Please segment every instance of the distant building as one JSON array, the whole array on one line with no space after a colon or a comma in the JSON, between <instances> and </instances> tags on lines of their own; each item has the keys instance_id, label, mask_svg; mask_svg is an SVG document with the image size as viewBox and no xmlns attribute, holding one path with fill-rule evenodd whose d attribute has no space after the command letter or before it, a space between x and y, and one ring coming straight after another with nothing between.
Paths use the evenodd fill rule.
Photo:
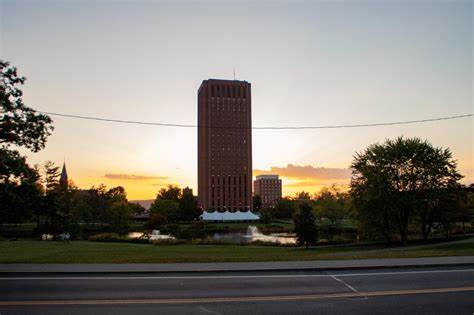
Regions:
<instances>
[{"instance_id":1,"label":"distant building","mask_svg":"<svg viewBox=\"0 0 474 315\"><path fill-rule=\"evenodd\" d=\"M60 181L59 179L60 187L63 188L67 189L68 187L68 176L66 168L65 162L64 162L60 176Z\"/></svg>"},{"instance_id":2,"label":"distant building","mask_svg":"<svg viewBox=\"0 0 474 315\"><path fill-rule=\"evenodd\" d=\"M220 212L227 211L243 211L252 209L252 153L251 120L251 84L245 81L208 79L202 82L198 91L198 206L205 210L212 209Z\"/></svg>"},{"instance_id":3,"label":"distant building","mask_svg":"<svg viewBox=\"0 0 474 315\"><path fill-rule=\"evenodd\" d=\"M278 202L282 197L282 182L278 175L261 175L257 176L254 182L254 194L260 196L262 203L262 208L269 207L275 207Z\"/></svg>"}]
</instances>

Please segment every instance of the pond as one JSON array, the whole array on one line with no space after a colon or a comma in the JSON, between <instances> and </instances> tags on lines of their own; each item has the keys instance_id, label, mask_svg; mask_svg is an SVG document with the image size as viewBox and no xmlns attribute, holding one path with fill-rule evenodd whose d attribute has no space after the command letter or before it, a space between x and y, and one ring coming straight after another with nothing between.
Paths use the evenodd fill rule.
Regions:
<instances>
[{"instance_id":1,"label":"pond","mask_svg":"<svg viewBox=\"0 0 474 315\"><path fill-rule=\"evenodd\" d=\"M238 243L250 243L256 241L260 241L276 243L285 244L296 244L296 239L293 235L284 233L272 234L266 235L260 232L256 226L248 226L246 233L215 233L212 237L212 239L220 241L226 241Z\"/></svg>"}]
</instances>

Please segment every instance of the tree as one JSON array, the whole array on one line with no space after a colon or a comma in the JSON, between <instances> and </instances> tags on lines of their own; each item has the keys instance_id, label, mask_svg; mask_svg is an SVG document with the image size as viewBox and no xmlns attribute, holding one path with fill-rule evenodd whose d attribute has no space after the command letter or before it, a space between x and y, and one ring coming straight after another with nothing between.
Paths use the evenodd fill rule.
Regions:
<instances>
[{"instance_id":1,"label":"tree","mask_svg":"<svg viewBox=\"0 0 474 315\"><path fill-rule=\"evenodd\" d=\"M40 178L39 171L35 168L31 168L26 162L26 158L19 155L18 151L0 150L0 223L6 222L13 223L18 223L31 220L33 215L41 204L42 192L42 188L40 184Z\"/></svg>"},{"instance_id":2,"label":"tree","mask_svg":"<svg viewBox=\"0 0 474 315\"><path fill-rule=\"evenodd\" d=\"M16 175L12 176L0 177L0 209L0 224L5 222L12 223L18 223L31 221L34 215L38 210L42 203L42 197L43 191L40 182L40 176L38 170L34 168L30 168L23 157L10 159L2 155L0 151L0 168L7 167L12 162L20 167L14 167ZM8 151L3 151L3 153L13 153ZM0 171L3 174L9 172Z\"/></svg>"},{"instance_id":3,"label":"tree","mask_svg":"<svg viewBox=\"0 0 474 315\"><path fill-rule=\"evenodd\" d=\"M8 62L0 60L0 122L1 126L0 131L0 144L4 150L12 145L26 148L34 152L37 152L45 147L46 140L53 130L51 118L49 116L39 113L25 105L22 100L22 92L19 86L24 84L26 78L18 76L16 67L10 67Z\"/></svg>"},{"instance_id":4,"label":"tree","mask_svg":"<svg viewBox=\"0 0 474 315\"><path fill-rule=\"evenodd\" d=\"M426 205L427 201L433 201L434 192L456 186L458 180L462 178L456 169L456 164L449 149L435 148L429 142L416 138L406 138L400 137L394 140L388 140L383 144L374 144L368 147L363 153L356 153L352 166L351 193L356 208L359 212L359 218L377 226L377 230L383 230L390 231L393 227L397 229L402 243L406 245L409 224L419 221L422 229L431 229L432 212Z\"/></svg>"},{"instance_id":5,"label":"tree","mask_svg":"<svg viewBox=\"0 0 474 315\"><path fill-rule=\"evenodd\" d=\"M288 218L292 218L294 213L296 209L296 202L290 199L285 197L278 201L278 202L275 207L271 209L271 213L272 217L277 219Z\"/></svg>"},{"instance_id":6,"label":"tree","mask_svg":"<svg viewBox=\"0 0 474 315\"><path fill-rule=\"evenodd\" d=\"M269 208L262 208L260 211L260 222L265 223L270 223L272 218L271 211Z\"/></svg>"},{"instance_id":7,"label":"tree","mask_svg":"<svg viewBox=\"0 0 474 315\"><path fill-rule=\"evenodd\" d=\"M196 197L192 195L192 190L188 189L188 190L185 189L181 195L181 198L179 199L178 206L177 220L182 221L192 221L198 218L202 214L198 206Z\"/></svg>"},{"instance_id":8,"label":"tree","mask_svg":"<svg viewBox=\"0 0 474 315\"><path fill-rule=\"evenodd\" d=\"M106 214L106 210L110 205L108 202L106 185L101 184L97 187L93 186L88 190L87 197L89 205L93 208L93 216L92 220L93 223L97 222L101 222L105 220Z\"/></svg>"},{"instance_id":9,"label":"tree","mask_svg":"<svg viewBox=\"0 0 474 315\"><path fill-rule=\"evenodd\" d=\"M132 213L132 209L128 203L123 201L120 201L113 204L106 210L106 214L107 222L109 223L109 227L111 231L119 233L123 233L126 231L131 220Z\"/></svg>"},{"instance_id":10,"label":"tree","mask_svg":"<svg viewBox=\"0 0 474 315\"><path fill-rule=\"evenodd\" d=\"M129 202L133 214L141 214L146 212L146 210L143 206L138 203Z\"/></svg>"},{"instance_id":11,"label":"tree","mask_svg":"<svg viewBox=\"0 0 474 315\"><path fill-rule=\"evenodd\" d=\"M153 229L161 225L167 224L168 222L167 218L160 214L151 214L148 221L148 227Z\"/></svg>"},{"instance_id":12,"label":"tree","mask_svg":"<svg viewBox=\"0 0 474 315\"><path fill-rule=\"evenodd\" d=\"M38 221L40 224L42 216L46 224L46 231L49 233L54 233L68 231L71 226L73 217L71 213L72 204L72 195L68 188L60 186L59 177L60 177L59 168L52 161L47 161L44 166L45 180L44 178L45 188L45 194L43 200L42 208L38 214L39 217Z\"/></svg>"},{"instance_id":13,"label":"tree","mask_svg":"<svg viewBox=\"0 0 474 315\"><path fill-rule=\"evenodd\" d=\"M105 196L109 205L120 202L128 202L126 193L124 187L120 186L118 186L108 190L105 194Z\"/></svg>"},{"instance_id":14,"label":"tree","mask_svg":"<svg viewBox=\"0 0 474 315\"><path fill-rule=\"evenodd\" d=\"M297 241L300 246L304 244L307 249L309 245L316 245L317 235L317 228L315 223L315 219L312 213L312 208L308 202L301 202L299 206L299 210L295 214L293 219L294 221L294 231L297 237Z\"/></svg>"},{"instance_id":15,"label":"tree","mask_svg":"<svg viewBox=\"0 0 474 315\"><path fill-rule=\"evenodd\" d=\"M311 197L309 193L304 191L302 191L295 194L295 199L298 200L311 200Z\"/></svg>"},{"instance_id":16,"label":"tree","mask_svg":"<svg viewBox=\"0 0 474 315\"><path fill-rule=\"evenodd\" d=\"M47 161L44 166L45 180L45 189L47 193L52 191L58 189L59 185L59 180L60 176L59 167L55 165L53 161Z\"/></svg>"},{"instance_id":17,"label":"tree","mask_svg":"<svg viewBox=\"0 0 474 315\"><path fill-rule=\"evenodd\" d=\"M254 195L253 198L253 211L259 212L262 207L262 201L260 195Z\"/></svg>"},{"instance_id":18,"label":"tree","mask_svg":"<svg viewBox=\"0 0 474 315\"><path fill-rule=\"evenodd\" d=\"M335 185L331 185L333 186L322 188L315 196L314 204L314 208L316 215L320 220L324 218L330 221L331 227L335 229L340 229L342 225L342 221L345 217L348 212L347 202L348 198L348 194L344 192L340 188Z\"/></svg>"},{"instance_id":19,"label":"tree","mask_svg":"<svg viewBox=\"0 0 474 315\"><path fill-rule=\"evenodd\" d=\"M37 152L44 148L47 138L53 130L52 121L47 115L40 114L23 104L22 97L22 92L18 85L23 85L26 79L18 76L17 68L9 66L8 62L0 60L0 205L0 221L12 221L19 222L31 219L32 212L37 212L41 204L42 192L39 183L40 176L37 169L30 167L26 162L26 158L20 155L18 151L10 149L11 146L22 147Z\"/></svg>"},{"instance_id":20,"label":"tree","mask_svg":"<svg viewBox=\"0 0 474 315\"><path fill-rule=\"evenodd\" d=\"M169 221L175 221L179 218L177 218L177 213L179 205L178 203L172 200L168 200L156 199L152 204L150 208L150 216L155 214L159 214L163 216Z\"/></svg>"},{"instance_id":21,"label":"tree","mask_svg":"<svg viewBox=\"0 0 474 315\"><path fill-rule=\"evenodd\" d=\"M175 202L179 202L180 198L181 198L182 192L179 186L172 185L168 185L167 188L164 188L160 189L157 195L156 199L159 200L171 200Z\"/></svg>"}]
</instances>

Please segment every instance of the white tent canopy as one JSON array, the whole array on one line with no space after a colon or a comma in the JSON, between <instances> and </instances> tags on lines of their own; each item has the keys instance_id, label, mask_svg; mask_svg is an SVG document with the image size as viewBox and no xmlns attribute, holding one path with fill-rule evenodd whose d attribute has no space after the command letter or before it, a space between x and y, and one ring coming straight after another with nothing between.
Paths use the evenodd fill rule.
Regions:
<instances>
[{"instance_id":1,"label":"white tent canopy","mask_svg":"<svg viewBox=\"0 0 474 315\"><path fill-rule=\"evenodd\" d=\"M199 217L204 221L251 221L260 220L259 216L258 216L253 213L249 211L245 212L238 211L234 212L224 211L226 212L217 212L219 211L210 212L204 211L202 215Z\"/></svg>"}]
</instances>

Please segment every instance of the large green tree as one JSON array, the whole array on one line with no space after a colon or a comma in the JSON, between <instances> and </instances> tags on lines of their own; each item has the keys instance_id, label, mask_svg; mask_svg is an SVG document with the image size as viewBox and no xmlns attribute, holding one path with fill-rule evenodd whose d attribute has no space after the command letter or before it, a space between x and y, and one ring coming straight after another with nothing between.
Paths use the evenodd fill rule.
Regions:
<instances>
[{"instance_id":1,"label":"large green tree","mask_svg":"<svg viewBox=\"0 0 474 315\"><path fill-rule=\"evenodd\" d=\"M458 180L462 177L458 172L456 163L449 149L435 147L430 143L417 138L406 138L400 137L394 140L387 140L382 144L374 144L368 147L364 152L356 153L352 165L351 192L362 226L384 235L387 239L395 228L398 232L401 240L405 244L407 240L409 224L419 223L421 229L426 231L422 234L427 237L436 216L434 212L440 209L435 206L438 192L458 186Z\"/></svg>"},{"instance_id":2,"label":"large green tree","mask_svg":"<svg viewBox=\"0 0 474 315\"><path fill-rule=\"evenodd\" d=\"M45 147L46 140L53 130L52 121L48 116L37 112L23 103L20 86L25 83L25 78L19 76L15 67L10 66L8 62L0 60L0 205L0 222L18 222L28 220L41 204L41 193L40 178L38 170L28 165L25 157L20 155L13 147L23 147L35 153Z\"/></svg>"},{"instance_id":3,"label":"large green tree","mask_svg":"<svg viewBox=\"0 0 474 315\"><path fill-rule=\"evenodd\" d=\"M177 219L180 221L193 221L199 218L201 211L198 206L197 199L192 193L192 192L189 188L188 190L184 189L179 200L178 205Z\"/></svg>"}]
</instances>

